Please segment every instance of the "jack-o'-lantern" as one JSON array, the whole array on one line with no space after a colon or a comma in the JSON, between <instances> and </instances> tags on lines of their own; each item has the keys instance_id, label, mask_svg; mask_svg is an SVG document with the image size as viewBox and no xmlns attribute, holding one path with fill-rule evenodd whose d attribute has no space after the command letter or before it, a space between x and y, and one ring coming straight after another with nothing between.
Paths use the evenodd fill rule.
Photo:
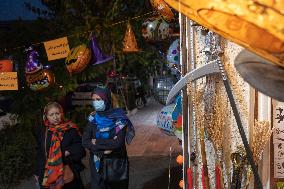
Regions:
<instances>
[{"instance_id":1,"label":"jack-o'-lantern","mask_svg":"<svg viewBox=\"0 0 284 189\"><path fill-rule=\"evenodd\" d=\"M30 88L31 90L35 91L39 91L44 89L54 84L55 80L54 75L50 70L41 70L32 74L26 74L26 78L27 84Z\"/></svg>"},{"instance_id":2,"label":"jack-o'-lantern","mask_svg":"<svg viewBox=\"0 0 284 189\"><path fill-rule=\"evenodd\" d=\"M80 45L72 49L71 50L68 55L65 62L66 64L67 70L68 70L70 74L76 73L80 73L81 72L86 68L89 63L91 59L91 51L87 46L83 44L84 45Z\"/></svg>"},{"instance_id":3,"label":"jack-o'-lantern","mask_svg":"<svg viewBox=\"0 0 284 189\"><path fill-rule=\"evenodd\" d=\"M13 63L11 59L2 59L4 60L0 60L0 72L12 72L13 70Z\"/></svg>"}]
</instances>

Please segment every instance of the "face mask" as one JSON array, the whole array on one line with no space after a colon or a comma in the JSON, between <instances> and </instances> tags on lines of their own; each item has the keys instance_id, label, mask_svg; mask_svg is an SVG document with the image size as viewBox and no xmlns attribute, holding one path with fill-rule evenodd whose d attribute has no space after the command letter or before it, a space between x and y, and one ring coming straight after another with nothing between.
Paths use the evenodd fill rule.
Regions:
<instances>
[{"instance_id":1,"label":"face mask","mask_svg":"<svg viewBox=\"0 0 284 189\"><path fill-rule=\"evenodd\" d=\"M105 109L105 104L103 100L98 100L100 101L95 100L97 101L93 101L92 104L95 110L98 111L104 111Z\"/></svg>"}]
</instances>

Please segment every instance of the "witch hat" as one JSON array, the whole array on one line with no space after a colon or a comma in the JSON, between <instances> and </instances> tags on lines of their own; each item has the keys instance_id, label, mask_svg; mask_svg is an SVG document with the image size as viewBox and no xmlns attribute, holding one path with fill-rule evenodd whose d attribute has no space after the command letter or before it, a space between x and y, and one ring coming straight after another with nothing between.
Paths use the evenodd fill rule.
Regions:
<instances>
[{"instance_id":1,"label":"witch hat","mask_svg":"<svg viewBox=\"0 0 284 189\"><path fill-rule=\"evenodd\" d=\"M111 56L108 56L104 55L101 49L98 44L96 39L95 36L92 36L91 39L91 46L92 58L91 63L92 65L96 65L104 63L113 59L115 57Z\"/></svg>"},{"instance_id":2,"label":"witch hat","mask_svg":"<svg viewBox=\"0 0 284 189\"><path fill-rule=\"evenodd\" d=\"M123 43L123 52L137 52L139 51L136 39L133 31L132 30L130 23L127 24L127 29L125 35Z\"/></svg>"}]
</instances>

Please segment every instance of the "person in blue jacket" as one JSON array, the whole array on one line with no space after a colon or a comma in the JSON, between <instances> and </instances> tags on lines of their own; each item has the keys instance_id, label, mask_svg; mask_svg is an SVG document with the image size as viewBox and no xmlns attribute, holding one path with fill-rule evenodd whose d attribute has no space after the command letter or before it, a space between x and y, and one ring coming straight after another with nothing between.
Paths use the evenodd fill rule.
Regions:
<instances>
[{"instance_id":1,"label":"person in blue jacket","mask_svg":"<svg viewBox=\"0 0 284 189\"><path fill-rule=\"evenodd\" d=\"M111 95L111 91L105 87L96 87L91 95L95 111L90 114L88 118L88 123L83 134L82 141L84 147L90 150L91 184L92 189L127 189L129 181L129 165L126 147L126 143L130 144L135 134L134 127L126 115L123 109L119 108L112 108ZM123 175L115 175L116 180L109 179L111 175L105 170L108 169L116 170L115 163L118 159L126 162L123 166L124 170ZM113 162L108 164L107 169L106 166L106 159ZM122 174L118 169L117 173Z\"/></svg>"}]
</instances>

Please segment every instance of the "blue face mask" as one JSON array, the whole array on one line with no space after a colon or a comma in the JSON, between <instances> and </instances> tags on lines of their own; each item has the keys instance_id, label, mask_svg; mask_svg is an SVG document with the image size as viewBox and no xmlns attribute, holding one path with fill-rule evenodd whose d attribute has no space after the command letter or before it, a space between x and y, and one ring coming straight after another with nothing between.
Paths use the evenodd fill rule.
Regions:
<instances>
[{"instance_id":1,"label":"blue face mask","mask_svg":"<svg viewBox=\"0 0 284 189\"><path fill-rule=\"evenodd\" d=\"M105 104L103 100L95 100L97 101L92 101L92 104L95 110L98 111L104 111L105 109Z\"/></svg>"}]
</instances>

